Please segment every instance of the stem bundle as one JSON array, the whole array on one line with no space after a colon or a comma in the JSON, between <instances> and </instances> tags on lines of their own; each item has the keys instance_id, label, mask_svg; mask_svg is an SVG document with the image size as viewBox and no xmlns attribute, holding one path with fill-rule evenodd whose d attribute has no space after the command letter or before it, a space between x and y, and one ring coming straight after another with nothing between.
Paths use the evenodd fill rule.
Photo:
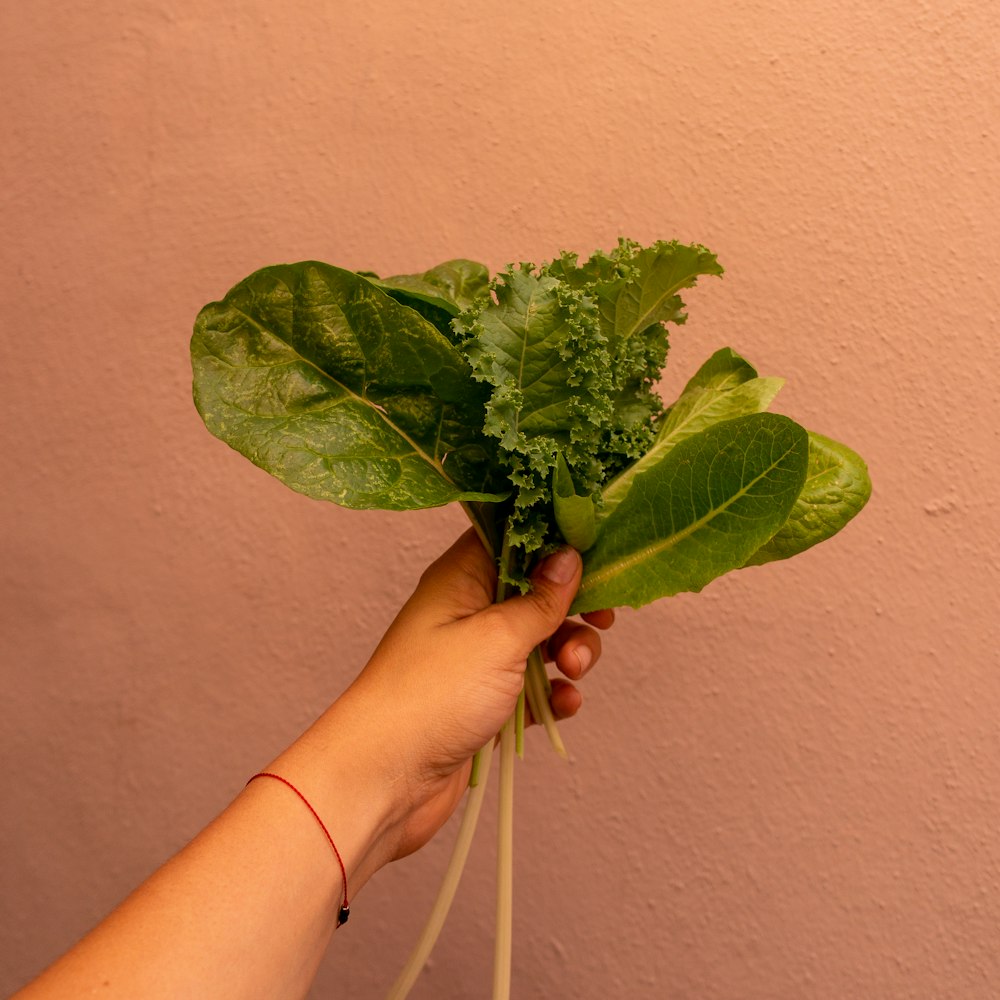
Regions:
<instances>
[{"instance_id":1,"label":"stem bundle","mask_svg":"<svg viewBox=\"0 0 1000 1000\"><path fill-rule=\"evenodd\" d=\"M529 656L525 669L524 684L514 712L504 725L498 737L499 751L498 822L496 885L496 925L492 1000L509 1000L511 984L513 896L513 789L515 756L523 756L523 737L526 704L535 722L543 726L553 747L562 758L567 757L549 701L551 691L541 647L536 647ZM483 803L494 747L492 740L474 757L467 801L455 845L430 915L412 952L388 995L386 1000L405 1000L434 947L454 899L469 853ZM485 522L480 505L462 504L483 543L492 556L494 538L501 534L500 526ZM510 575L512 555L507 531L503 529L500 562L502 569L496 591L496 602L501 603L510 593L504 577Z\"/></svg>"}]
</instances>

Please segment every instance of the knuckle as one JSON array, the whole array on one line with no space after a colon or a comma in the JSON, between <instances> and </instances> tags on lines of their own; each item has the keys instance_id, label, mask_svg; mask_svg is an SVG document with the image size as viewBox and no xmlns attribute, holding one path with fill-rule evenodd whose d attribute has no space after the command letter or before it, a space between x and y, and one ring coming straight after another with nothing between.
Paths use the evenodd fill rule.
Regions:
<instances>
[{"instance_id":1,"label":"knuckle","mask_svg":"<svg viewBox=\"0 0 1000 1000\"><path fill-rule=\"evenodd\" d=\"M560 593L548 588L537 589L533 594L532 606L539 620L540 626L548 628L548 634L553 633L562 620L564 612L564 601Z\"/></svg>"},{"instance_id":2,"label":"knuckle","mask_svg":"<svg viewBox=\"0 0 1000 1000\"><path fill-rule=\"evenodd\" d=\"M520 631L511 615L506 613L502 605L492 605L480 614L480 623L483 631L482 640L493 648L516 648L522 645Z\"/></svg>"}]
</instances>

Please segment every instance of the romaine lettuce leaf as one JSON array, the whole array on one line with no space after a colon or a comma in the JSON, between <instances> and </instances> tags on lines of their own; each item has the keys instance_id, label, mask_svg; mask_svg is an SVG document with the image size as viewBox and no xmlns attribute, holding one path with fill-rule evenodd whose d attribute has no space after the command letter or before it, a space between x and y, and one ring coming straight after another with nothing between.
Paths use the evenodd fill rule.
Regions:
<instances>
[{"instance_id":1,"label":"romaine lettuce leaf","mask_svg":"<svg viewBox=\"0 0 1000 1000\"><path fill-rule=\"evenodd\" d=\"M744 565L751 566L788 558L808 549L840 531L864 507L871 495L871 482L864 460L845 445L813 432L809 432L809 458L806 480L787 520L773 537L752 555Z\"/></svg>"},{"instance_id":2,"label":"romaine lettuce leaf","mask_svg":"<svg viewBox=\"0 0 1000 1000\"><path fill-rule=\"evenodd\" d=\"M658 421L655 439L639 459L624 469L603 487L601 517L607 516L626 495L635 477L656 463L679 442L706 429L714 423L766 410L782 385L784 380L773 378L759 378L752 365L729 348L723 348L711 356L688 382L680 396Z\"/></svg>"},{"instance_id":3,"label":"romaine lettuce leaf","mask_svg":"<svg viewBox=\"0 0 1000 1000\"><path fill-rule=\"evenodd\" d=\"M577 613L624 605L635 607L684 591L698 591L715 578L744 564L785 522L805 482L809 440L805 430L785 416L756 414L716 423L701 433L685 439L637 477L621 503L600 523L596 544L585 554L583 579L570 613Z\"/></svg>"}]
</instances>

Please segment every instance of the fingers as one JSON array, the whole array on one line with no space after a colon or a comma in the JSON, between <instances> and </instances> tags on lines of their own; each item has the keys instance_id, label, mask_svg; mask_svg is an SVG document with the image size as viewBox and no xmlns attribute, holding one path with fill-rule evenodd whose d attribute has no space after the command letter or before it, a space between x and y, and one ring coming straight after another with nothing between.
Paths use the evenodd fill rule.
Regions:
<instances>
[{"instance_id":1,"label":"fingers","mask_svg":"<svg viewBox=\"0 0 1000 1000\"><path fill-rule=\"evenodd\" d=\"M523 649L524 655L554 632L565 617L578 587L582 571L582 561L578 552L570 547L564 547L544 559L532 575L532 586L529 593L509 598L501 604L495 606L494 614L502 616Z\"/></svg>"},{"instance_id":2,"label":"fingers","mask_svg":"<svg viewBox=\"0 0 1000 1000\"><path fill-rule=\"evenodd\" d=\"M594 629L607 630L614 622L614 611L610 609L585 613L581 616L588 625L569 620L564 621L546 643L546 658L555 663L558 669L568 677L577 680L593 667L601 655L603 641Z\"/></svg>"},{"instance_id":3,"label":"fingers","mask_svg":"<svg viewBox=\"0 0 1000 1000\"><path fill-rule=\"evenodd\" d=\"M607 629L614 623L614 613L611 609L586 614L582 616L589 625L566 619L545 643L547 659L554 662L561 672L574 680L578 680L594 666L601 655L602 647L601 638L595 629ZM549 699L553 714L558 721L574 717L582 706L582 696L574 684L561 678L554 678L550 680L551 692ZM534 724L529 707L528 712L528 724Z\"/></svg>"},{"instance_id":4,"label":"fingers","mask_svg":"<svg viewBox=\"0 0 1000 1000\"><path fill-rule=\"evenodd\" d=\"M554 717L558 720L565 720L576 715L582 704L582 696L575 686L568 681L558 678L551 680L552 691L549 700ZM526 705L526 723L533 726L535 722L530 707Z\"/></svg>"},{"instance_id":5,"label":"fingers","mask_svg":"<svg viewBox=\"0 0 1000 1000\"><path fill-rule=\"evenodd\" d=\"M601 655L602 647L601 638L595 629L583 623L568 620L563 622L546 643L547 656L563 674L572 679L579 679L595 664Z\"/></svg>"},{"instance_id":6,"label":"fingers","mask_svg":"<svg viewBox=\"0 0 1000 1000\"><path fill-rule=\"evenodd\" d=\"M613 609L605 609L591 612L585 612L581 616L587 623L599 629L604 630L608 629L614 624L615 618L615 614Z\"/></svg>"},{"instance_id":7,"label":"fingers","mask_svg":"<svg viewBox=\"0 0 1000 1000\"><path fill-rule=\"evenodd\" d=\"M560 720L573 717L579 710L582 704L582 695L572 683L555 678L552 682L552 692L550 696L550 704L556 719Z\"/></svg>"},{"instance_id":8,"label":"fingers","mask_svg":"<svg viewBox=\"0 0 1000 1000\"><path fill-rule=\"evenodd\" d=\"M490 605L494 599L496 582L496 567L474 531L470 528L457 539L454 544L424 571L416 590L408 603L413 608L420 608L440 622L452 621L472 615Z\"/></svg>"}]
</instances>

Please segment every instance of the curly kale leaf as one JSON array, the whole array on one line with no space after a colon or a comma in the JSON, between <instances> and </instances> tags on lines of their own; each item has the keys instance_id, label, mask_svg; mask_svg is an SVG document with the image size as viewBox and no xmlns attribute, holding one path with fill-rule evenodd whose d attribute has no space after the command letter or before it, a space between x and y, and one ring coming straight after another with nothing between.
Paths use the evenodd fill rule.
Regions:
<instances>
[{"instance_id":1,"label":"curly kale leaf","mask_svg":"<svg viewBox=\"0 0 1000 1000\"><path fill-rule=\"evenodd\" d=\"M700 245L688 245L673 241L660 241L646 248L624 238L611 253L599 251L581 264L575 254L565 253L543 268L543 272L562 281L594 302L609 354L612 385L613 420L604 430L601 447L608 472L617 472L649 450L654 438L654 424L664 409L655 388L666 361L668 339L664 323L683 324L687 318L679 291L695 284L700 275L721 275L723 270L715 255Z\"/></svg>"},{"instance_id":2,"label":"curly kale leaf","mask_svg":"<svg viewBox=\"0 0 1000 1000\"><path fill-rule=\"evenodd\" d=\"M483 299L456 321L456 328L466 335L462 347L471 364L475 378L493 388L486 409L485 432L500 441L500 458L515 489L508 538L520 551L522 569L533 552L558 539L552 516L551 481L560 453L565 458L581 493L597 493L606 473L594 445L613 418L611 364L594 302L569 284L536 271L530 264L507 268L493 283L491 296Z\"/></svg>"}]
</instances>

